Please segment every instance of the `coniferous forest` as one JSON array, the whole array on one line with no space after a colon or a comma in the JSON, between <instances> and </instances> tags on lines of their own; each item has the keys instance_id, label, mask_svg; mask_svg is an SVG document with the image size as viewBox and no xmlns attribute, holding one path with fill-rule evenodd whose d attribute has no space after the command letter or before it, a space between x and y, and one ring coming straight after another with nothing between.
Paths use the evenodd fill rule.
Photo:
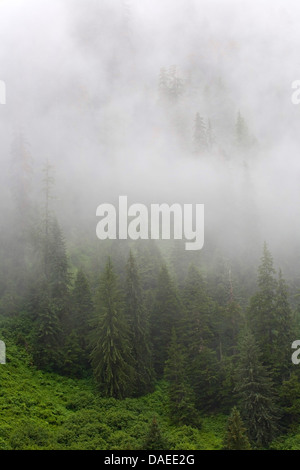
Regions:
<instances>
[{"instance_id":1,"label":"coniferous forest","mask_svg":"<svg viewBox=\"0 0 300 470\"><path fill-rule=\"evenodd\" d=\"M161 2L103 0L44 2L43 8L34 0L15 6L0 5L3 48L0 55L4 86L0 100L1 139L0 232L0 340L5 343L6 361L0 365L0 450L300 450L300 365L292 361L293 342L300 339L300 241L297 139L297 107L291 103L291 72L293 60L292 35L279 47L274 38L278 32L285 37L287 25L294 31L292 0L287 7L277 5L272 14L257 2L246 2L245 11L231 2L185 1ZM205 204L204 248L187 251L185 237L178 239L170 233L170 239L142 237L141 221L136 230L141 236L99 239L96 234L98 204L118 205L118 197L128 195L129 204ZM250 28L251 17L269 21ZM228 17L234 18L228 31Z\"/></svg>"}]
</instances>

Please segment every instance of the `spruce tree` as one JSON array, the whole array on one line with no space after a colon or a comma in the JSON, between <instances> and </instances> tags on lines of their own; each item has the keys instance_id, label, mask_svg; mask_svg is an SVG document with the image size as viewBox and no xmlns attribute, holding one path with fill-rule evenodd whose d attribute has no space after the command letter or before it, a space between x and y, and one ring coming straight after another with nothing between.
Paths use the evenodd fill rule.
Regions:
<instances>
[{"instance_id":1,"label":"spruce tree","mask_svg":"<svg viewBox=\"0 0 300 470\"><path fill-rule=\"evenodd\" d=\"M154 367L157 374L161 377L163 374L165 362L168 356L168 352L171 336L172 327L178 325L182 308L177 291L167 269L166 265L163 265L159 274L158 281L158 285L151 320L151 336L153 347Z\"/></svg>"},{"instance_id":2,"label":"spruce tree","mask_svg":"<svg viewBox=\"0 0 300 470\"><path fill-rule=\"evenodd\" d=\"M173 328L169 350L165 368L165 377L168 382L169 408L170 419L172 424L179 425L184 425L199 426L200 422L197 410L195 409L194 402L195 398L191 387L189 383L187 372L187 363L186 356L182 347L178 342L175 328Z\"/></svg>"},{"instance_id":3,"label":"spruce tree","mask_svg":"<svg viewBox=\"0 0 300 470\"><path fill-rule=\"evenodd\" d=\"M71 297L70 333L69 334L66 343L66 354L68 357L68 363L73 362L72 368L78 377L80 375L79 371L83 372L89 369L89 354L88 339L90 332L90 322L93 315L94 307L91 296L89 284L86 276L80 268L77 273ZM73 364L75 360L77 364Z\"/></svg>"},{"instance_id":4,"label":"spruce tree","mask_svg":"<svg viewBox=\"0 0 300 470\"><path fill-rule=\"evenodd\" d=\"M251 448L248 437L247 436L246 429L241 418L239 410L235 406L232 410L231 414L228 419L226 434L224 440L224 450L250 450Z\"/></svg>"},{"instance_id":5,"label":"spruce tree","mask_svg":"<svg viewBox=\"0 0 300 470\"><path fill-rule=\"evenodd\" d=\"M183 317L182 334L182 338L188 349L191 359L195 357L201 346L208 346L211 342L214 334L212 330L211 318L214 306L207 292L206 284L199 270L192 264L189 267L182 294L183 302L185 309L185 316Z\"/></svg>"},{"instance_id":6,"label":"spruce tree","mask_svg":"<svg viewBox=\"0 0 300 470\"><path fill-rule=\"evenodd\" d=\"M92 323L93 331L91 335L91 362L95 378L99 385L105 396L119 398L123 398L131 393L133 373L131 353L128 338L128 327L125 320L123 309L122 297L118 286L116 273L115 275L110 257L101 278L100 286L96 302L96 310L94 319Z\"/></svg>"},{"instance_id":7,"label":"spruce tree","mask_svg":"<svg viewBox=\"0 0 300 470\"><path fill-rule=\"evenodd\" d=\"M195 394L196 405L198 409L211 410L218 406L219 400L218 396L219 392L219 368L217 355L213 348L217 346L214 319L216 316L216 304L212 301L207 292L206 284L199 270L193 264L189 266L188 273L182 294L184 307L184 312L180 326L180 330L182 341L186 348L188 360L188 367L189 375L192 387Z\"/></svg>"},{"instance_id":8,"label":"spruce tree","mask_svg":"<svg viewBox=\"0 0 300 470\"><path fill-rule=\"evenodd\" d=\"M236 378L237 382L236 390L240 400L241 415L248 430L248 435L251 442L257 447L267 447L275 436L278 429L278 410L276 402L277 399L273 383L267 370L263 365L260 358L261 355L252 333L246 332L243 337L240 344L240 352Z\"/></svg>"},{"instance_id":9,"label":"spruce tree","mask_svg":"<svg viewBox=\"0 0 300 470\"><path fill-rule=\"evenodd\" d=\"M139 395L149 392L152 388L153 376L152 359L151 354L149 332L149 323L142 293L140 279L135 259L131 251L130 252L127 267L126 287L125 296L126 306L125 310L130 332L129 334L132 346L132 355L134 363L135 377L135 383L136 393Z\"/></svg>"},{"instance_id":10,"label":"spruce tree","mask_svg":"<svg viewBox=\"0 0 300 470\"><path fill-rule=\"evenodd\" d=\"M72 326L76 331L80 337L85 338L88 336L89 330L89 321L92 315L94 307L91 294L89 283L87 278L85 274L82 269L79 269L77 273L72 293Z\"/></svg>"},{"instance_id":11,"label":"spruce tree","mask_svg":"<svg viewBox=\"0 0 300 470\"><path fill-rule=\"evenodd\" d=\"M275 320L274 331L275 340L273 361L274 359L274 369L276 369L277 376L280 381L289 379L292 367L290 356L290 346L294 338L293 332L294 330L294 324L292 312L288 298L288 289L285 280L283 279L281 270L279 270L278 282L277 285L275 305Z\"/></svg>"},{"instance_id":12,"label":"spruce tree","mask_svg":"<svg viewBox=\"0 0 300 470\"><path fill-rule=\"evenodd\" d=\"M29 303L29 313L33 323L32 339L33 355L34 361L37 366L50 370L59 371L62 363L62 331L58 315L57 307L55 303L51 298L48 285L45 280L41 280L31 293Z\"/></svg>"},{"instance_id":13,"label":"spruce tree","mask_svg":"<svg viewBox=\"0 0 300 470\"><path fill-rule=\"evenodd\" d=\"M263 254L258 271L258 292L251 298L249 310L250 325L262 354L263 363L269 366L274 366L274 359L278 352L276 349L276 308L277 282L275 276L275 270L273 266L273 258L265 242L264 245Z\"/></svg>"},{"instance_id":14,"label":"spruce tree","mask_svg":"<svg viewBox=\"0 0 300 470\"><path fill-rule=\"evenodd\" d=\"M166 441L162 434L156 417L153 417L153 419L150 425L147 433L144 439L142 446L142 450L167 450Z\"/></svg>"}]
</instances>

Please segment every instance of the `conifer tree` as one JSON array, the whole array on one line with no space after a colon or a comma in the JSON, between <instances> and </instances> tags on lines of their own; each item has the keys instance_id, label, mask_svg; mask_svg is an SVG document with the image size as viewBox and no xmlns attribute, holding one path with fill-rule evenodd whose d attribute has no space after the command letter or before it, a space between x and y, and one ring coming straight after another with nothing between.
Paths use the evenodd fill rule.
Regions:
<instances>
[{"instance_id":1,"label":"conifer tree","mask_svg":"<svg viewBox=\"0 0 300 470\"><path fill-rule=\"evenodd\" d=\"M238 338L240 330L244 324L244 320L241 308L237 301L232 298L225 307L222 308L222 313L220 317L219 327L220 341L222 341L222 353L229 356L233 355L237 353Z\"/></svg>"},{"instance_id":2,"label":"conifer tree","mask_svg":"<svg viewBox=\"0 0 300 470\"><path fill-rule=\"evenodd\" d=\"M125 311L130 333L129 333L132 346L132 355L134 363L135 377L135 385L137 394L142 394L150 391L152 386L153 378L153 373L149 334L149 322L146 314L146 310L142 293L140 279L135 259L131 251L129 257L127 264L126 293L126 307Z\"/></svg>"},{"instance_id":3,"label":"conifer tree","mask_svg":"<svg viewBox=\"0 0 300 470\"><path fill-rule=\"evenodd\" d=\"M192 387L195 394L196 405L198 409L204 409L208 411L217 406L219 400L218 396L219 392L219 370L217 354L213 349L217 347L216 334L216 327L214 319L216 316L216 306L207 293L206 284L199 270L192 263L189 267L187 276L183 291L184 314L180 325L180 329L182 341L186 348L188 359L188 371Z\"/></svg>"},{"instance_id":4,"label":"conifer tree","mask_svg":"<svg viewBox=\"0 0 300 470\"><path fill-rule=\"evenodd\" d=\"M153 347L154 365L155 371L159 376L163 376L164 365L168 355L168 348L170 343L172 327L176 327L179 321L182 308L177 291L167 269L166 265L163 265L159 274L158 281L158 285L151 320L151 335Z\"/></svg>"},{"instance_id":5,"label":"conifer tree","mask_svg":"<svg viewBox=\"0 0 300 470\"><path fill-rule=\"evenodd\" d=\"M96 311L92 326L94 327L91 337L91 361L96 381L105 395L117 398L123 398L129 395L131 391L133 374L131 353L128 338L128 328L124 317L122 300L120 291L118 287L117 278L112 265L111 259L109 258L102 276L96 304Z\"/></svg>"},{"instance_id":6,"label":"conifer tree","mask_svg":"<svg viewBox=\"0 0 300 470\"><path fill-rule=\"evenodd\" d=\"M73 370L76 370L76 376L80 375L78 370L87 370L89 367L89 358L88 339L90 332L90 321L93 316L94 306L92 301L90 289L88 281L84 273L81 268L77 273L71 299L71 308L70 329L71 331L67 339L66 349L68 350L69 362L72 362L70 356L74 356L73 364ZM73 355L75 354L73 350L76 350L76 357ZM76 359L76 366L74 363Z\"/></svg>"},{"instance_id":7,"label":"conifer tree","mask_svg":"<svg viewBox=\"0 0 300 470\"><path fill-rule=\"evenodd\" d=\"M50 228L49 239L48 269L48 280L51 292L52 298L57 300L61 306L65 306L67 300L68 300L70 277L68 270L68 261L64 237L61 229L55 217L51 222Z\"/></svg>"},{"instance_id":8,"label":"conifer tree","mask_svg":"<svg viewBox=\"0 0 300 470\"><path fill-rule=\"evenodd\" d=\"M205 281L197 268L192 264L188 267L188 272L184 287L182 296L185 309L185 315L183 318L183 329L184 331L182 337L188 349L190 357L194 358L201 346L209 345L212 340L213 336L211 321L212 314L214 307L212 302L207 293Z\"/></svg>"},{"instance_id":9,"label":"conifer tree","mask_svg":"<svg viewBox=\"0 0 300 470\"><path fill-rule=\"evenodd\" d=\"M51 298L48 285L45 280L41 280L31 293L29 304L29 310L30 316L33 321L33 330L32 334L33 338L33 356L35 364L48 370L60 371L62 360L62 331L55 302Z\"/></svg>"},{"instance_id":10,"label":"conifer tree","mask_svg":"<svg viewBox=\"0 0 300 470\"><path fill-rule=\"evenodd\" d=\"M167 450L166 441L162 434L158 423L156 417L153 417L153 419L146 435L143 442L142 447L143 450Z\"/></svg>"},{"instance_id":11,"label":"conifer tree","mask_svg":"<svg viewBox=\"0 0 300 470\"><path fill-rule=\"evenodd\" d=\"M169 410L171 422L176 425L184 425L199 426L200 424L198 413L194 405L194 395L191 387L189 384L187 372L187 364L186 357L181 345L178 344L175 328L173 328L169 350L165 368L165 377L169 384L168 388L169 400Z\"/></svg>"},{"instance_id":12,"label":"conifer tree","mask_svg":"<svg viewBox=\"0 0 300 470\"><path fill-rule=\"evenodd\" d=\"M273 258L265 242L264 244L263 253L260 265L258 269L258 291L252 298L250 302L249 312L250 324L256 340L262 353L262 358L264 363L269 366L274 364L274 354L277 355L278 351L276 351L276 305L277 283L275 276L275 270L273 266Z\"/></svg>"},{"instance_id":13,"label":"conifer tree","mask_svg":"<svg viewBox=\"0 0 300 470\"><path fill-rule=\"evenodd\" d=\"M247 428L250 441L257 447L267 447L278 431L278 410L276 402L277 398L275 392L273 383L267 370L261 363L260 352L253 335L249 332L246 332L240 343L240 352L236 378L237 382L236 390L240 399L240 403L241 415Z\"/></svg>"},{"instance_id":14,"label":"conifer tree","mask_svg":"<svg viewBox=\"0 0 300 470\"><path fill-rule=\"evenodd\" d=\"M94 306L93 303L89 284L88 280L85 274L82 269L79 269L77 273L72 293L72 304L73 308L72 317L72 325L81 338L86 338L89 332L89 321L93 313Z\"/></svg>"},{"instance_id":15,"label":"conifer tree","mask_svg":"<svg viewBox=\"0 0 300 470\"><path fill-rule=\"evenodd\" d=\"M248 437L247 436L246 429L241 418L240 413L235 406L232 410L231 414L228 419L226 434L224 440L224 450L250 450L251 448Z\"/></svg>"},{"instance_id":16,"label":"conifer tree","mask_svg":"<svg viewBox=\"0 0 300 470\"><path fill-rule=\"evenodd\" d=\"M292 367L290 356L290 346L294 338L293 334L294 328L294 322L291 308L289 302L287 285L284 279L283 279L281 270L279 270L278 282L277 285L275 305L275 318L276 322L274 326L275 332L274 331L275 339L273 356L274 366L277 370L277 376L280 381L289 379Z\"/></svg>"}]
</instances>

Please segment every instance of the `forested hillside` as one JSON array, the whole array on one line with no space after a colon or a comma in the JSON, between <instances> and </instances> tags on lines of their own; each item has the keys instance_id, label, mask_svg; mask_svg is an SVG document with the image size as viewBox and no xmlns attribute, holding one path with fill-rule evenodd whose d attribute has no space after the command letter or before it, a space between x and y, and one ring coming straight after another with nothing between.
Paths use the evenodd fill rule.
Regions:
<instances>
[{"instance_id":1,"label":"forested hillside","mask_svg":"<svg viewBox=\"0 0 300 470\"><path fill-rule=\"evenodd\" d=\"M6 364L0 364L0 449L199 450L300 449L300 365L292 363L292 343L300 338L300 320L299 115L291 100L291 83L298 58L291 45L298 44L298 13L274 0L271 10L258 2L166 0L162 1L96 0L20 0L20 2L1 2L0 28L2 41L7 47L0 50L0 226L0 339L6 345ZM169 231L143 228L137 207L145 210L154 204L169 208ZM188 232L196 234L195 207L204 206L204 246L187 249ZM115 208L113 236L98 237L99 207ZM192 208L177 232L174 205L180 209ZM129 201L125 211L119 203L121 196ZM134 237L125 224L134 223Z\"/></svg>"}]
</instances>

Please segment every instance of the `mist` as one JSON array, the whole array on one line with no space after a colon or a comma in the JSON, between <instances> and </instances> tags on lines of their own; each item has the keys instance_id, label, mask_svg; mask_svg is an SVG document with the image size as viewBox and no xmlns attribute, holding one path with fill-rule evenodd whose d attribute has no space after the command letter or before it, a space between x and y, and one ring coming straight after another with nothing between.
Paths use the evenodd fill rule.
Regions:
<instances>
[{"instance_id":1,"label":"mist","mask_svg":"<svg viewBox=\"0 0 300 470\"><path fill-rule=\"evenodd\" d=\"M297 263L300 245L298 132L300 107L291 103L292 82L299 78L298 54L300 7L297 1L174 1L64 0L58 1L1 1L0 32L0 78L6 83L6 104L0 106L1 132L1 206L4 220L9 217L14 205L11 188L11 149L14 136L21 133L28 144L33 170L30 198L40 207L42 199L42 169L46 161L54 167L55 187L53 205L68 239L77 230L86 232L96 243L96 207L103 203L117 203L119 195L127 195L130 203L197 203L205 205L205 250L212 244L218 246L229 256L260 256L263 240L267 241L275 257L287 271L298 271ZM212 151L204 155L193 154L193 128L196 112L212 125L215 143ZM162 103L159 87L159 78L162 67L169 71L176 65L176 77L182 80L183 90L174 103ZM239 149L235 144L235 127L239 111L245 120L253 142L250 149Z\"/></svg>"}]
</instances>

